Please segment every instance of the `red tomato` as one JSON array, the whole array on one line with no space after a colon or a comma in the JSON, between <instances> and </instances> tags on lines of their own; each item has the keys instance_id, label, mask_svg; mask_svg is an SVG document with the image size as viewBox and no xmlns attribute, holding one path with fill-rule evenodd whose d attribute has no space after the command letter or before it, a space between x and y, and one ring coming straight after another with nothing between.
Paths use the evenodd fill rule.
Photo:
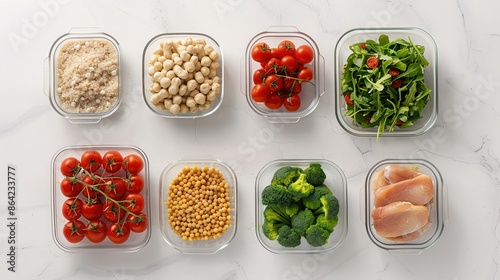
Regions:
<instances>
[{"instance_id":1,"label":"red tomato","mask_svg":"<svg viewBox=\"0 0 500 280\"><path fill-rule=\"evenodd\" d=\"M276 48L272 48L271 51L271 57L279 58L278 51L278 49Z\"/></svg>"},{"instance_id":2,"label":"red tomato","mask_svg":"<svg viewBox=\"0 0 500 280\"><path fill-rule=\"evenodd\" d=\"M123 170L127 171L132 174L137 174L142 171L144 167L144 163L143 158L136 154L131 154L124 157L122 166Z\"/></svg>"},{"instance_id":3,"label":"red tomato","mask_svg":"<svg viewBox=\"0 0 500 280\"><path fill-rule=\"evenodd\" d=\"M128 191L131 193L139 193L143 190L144 184L144 180L142 176L137 174L129 177L128 186Z\"/></svg>"},{"instance_id":4,"label":"red tomato","mask_svg":"<svg viewBox=\"0 0 500 280\"><path fill-rule=\"evenodd\" d=\"M278 94L274 93L272 93L269 98L265 101L265 105L270 109L279 109L282 105L283 104L282 99Z\"/></svg>"},{"instance_id":5,"label":"red tomato","mask_svg":"<svg viewBox=\"0 0 500 280\"><path fill-rule=\"evenodd\" d=\"M313 60L314 56L314 52L311 46L307 45L302 45L298 47L295 52L295 56L297 60L298 61L305 64L310 62Z\"/></svg>"},{"instance_id":6,"label":"red tomato","mask_svg":"<svg viewBox=\"0 0 500 280\"><path fill-rule=\"evenodd\" d=\"M61 173L65 176L72 177L76 175L80 172L81 168L80 161L77 159L73 157L68 157L62 161L60 168Z\"/></svg>"},{"instance_id":7,"label":"red tomato","mask_svg":"<svg viewBox=\"0 0 500 280\"><path fill-rule=\"evenodd\" d=\"M296 82L293 87L292 92L292 93L299 94L302 90L302 83L298 82Z\"/></svg>"},{"instance_id":8,"label":"red tomato","mask_svg":"<svg viewBox=\"0 0 500 280\"><path fill-rule=\"evenodd\" d=\"M141 212L144 207L144 199L142 195L137 193L130 193L126 195L124 200L128 201L124 203L124 206L130 211L137 214Z\"/></svg>"},{"instance_id":9,"label":"red tomato","mask_svg":"<svg viewBox=\"0 0 500 280\"><path fill-rule=\"evenodd\" d=\"M69 220L76 219L77 219L81 216L81 212L83 204L82 200L78 198L71 198L66 200L63 204L62 209L62 213L65 218Z\"/></svg>"},{"instance_id":10,"label":"red tomato","mask_svg":"<svg viewBox=\"0 0 500 280\"><path fill-rule=\"evenodd\" d=\"M396 126L401 126L404 122L402 120L398 120L397 119Z\"/></svg>"},{"instance_id":11,"label":"red tomato","mask_svg":"<svg viewBox=\"0 0 500 280\"><path fill-rule=\"evenodd\" d=\"M122 199L125 195L126 194L128 185L125 179L114 177L113 178L109 178L105 179L106 183L104 187L104 193L111 198L115 200L117 200Z\"/></svg>"},{"instance_id":12,"label":"red tomato","mask_svg":"<svg viewBox=\"0 0 500 280\"><path fill-rule=\"evenodd\" d=\"M263 42L258 42L260 43L255 44L253 48L252 47L251 55L252 59L257 62L263 62L269 60L271 57L271 49L269 45L267 43Z\"/></svg>"},{"instance_id":13,"label":"red tomato","mask_svg":"<svg viewBox=\"0 0 500 280\"><path fill-rule=\"evenodd\" d=\"M300 93L302 89L302 87L301 83L297 79L289 78L284 78L284 82L282 90L289 94L292 93Z\"/></svg>"},{"instance_id":14,"label":"red tomato","mask_svg":"<svg viewBox=\"0 0 500 280\"><path fill-rule=\"evenodd\" d=\"M94 187L102 190L104 189L103 187L105 183L103 179L95 175L91 175L87 174L82 180L84 183L84 188L82 192L82 193L85 197L96 198L102 195L100 193L93 188Z\"/></svg>"},{"instance_id":15,"label":"red tomato","mask_svg":"<svg viewBox=\"0 0 500 280\"><path fill-rule=\"evenodd\" d=\"M266 73L271 74L277 73L281 71L282 70L281 61L279 58L272 58L268 60L264 68L266 72Z\"/></svg>"},{"instance_id":16,"label":"red tomato","mask_svg":"<svg viewBox=\"0 0 500 280\"><path fill-rule=\"evenodd\" d=\"M85 238L85 227L84 223L78 220L73 220L66 223L63 228L63 234L67 240L71 243L77 243L81 241Z\"/></svg>"},{"instance_id":17,"label":"red tomato","mask_svg":"<svg viewBox=\"0 0 500 280\"><path fill-rule=\"evenodd\" d=\"M115 223L120 220L123 220L126 213L122 208L115 203L109 200L108 200L104 206L103 210L103 214L102 214L105 219L111 222Z\"/></svg>"},{"instance_id":18,"label":"red tomato","mask_svg":"<svg viewBox=\"0 0 500 280\"><path fill-rule=\"evenodd\" d=\"M127 223L131 231L138 233L142 232L146 230L148 225L147 218L146 214L142 212L138 213L136 214L138 215L129 215L127 219Z\"/></svg>"},{"instance_id":19,"label":"red tomato","mask_svg":"<svg viewBox=\"0 0 500 280\"><path fill-rule=\"evenodd\" d=\"M106 171L110 173L114 173L121 169L123 161L123 158L120 152L116 151L112 150L114 151L109 151L104 154L103 159L103 165Z\"/></svg>"},{"instance_id":20,"label":"red tomato","mask_svg":"<svg viewBox=\"0 0 500 280\"><path fill-rule=\"evenodd\" d=\"M313 76L313 72L311 68L307 67L303 67L298 74L297 78L303 81L308 81L312 80Z\"/></svg>"},{"instance_id":21,"label":"red tomato","mask_svg":"<svg viewBox=\"0 0 500 280\"><path fill-rule=\"evenodd\" d=\"M88 220L95 220L99 219L102 215L103 204L98 200L94 200L96 201L91 201L91 203L84 203L81 210L81 214Z\"/></svg>"},{"instance_id":22,"label":"red tomato","mask_svg":"<svg viewBox=\"0 0 500 280\"><path fill-rule=\"evenodd\" d=\"M403 83L401 79L396 79L398 80L394 80L391 85L394 89L396 89L400 87L401 87L402 83Z\"/></svg>"},{"instance_id":23,"label":"red tomato","mask_svg":"<svg viewBox=\"0 0 500 280\"><path fill-rule=\"evenodd\" d=\"M277 92L281 90L283 86L283 78L280 77L274 74L270 74L272 75L267 76L265 82L264 81L265 86L269 88L271 92Z\"/></svg>"},{"instance_id":24,"label":"red tomato","mask_svg":"<svg viewBox=\"0 0 500 280\"><path fill-rule=\"evenodd\" d=\"M93 221L89 221L85 229L85 235L89 241L93 242L94 243L99 243L103 241L104 241L107 236L107 227L105 223L99 220L95 220Z\"/></svg>"},{"instance_id":25,"label":"red tomato","mask_svg":"<svg viewBox=\"0 0 500 280\"><path fill-rule=\"evenodd\" d=\"M83 189L83 185L79 182L73 177L67 177L61 181L60 188L63 195L67 197L77 197Z\"/></svg>"},{"instance_id":26,"label":"red tomato","mask_svg":"<svg viewBox=\"0 0 500 280\"><path fill-rule=\"evenodd\" d=\"M130 235L130 229L128 225L124 223L122 224L121 224L114 223L109 226L107 234L109 239L110 240L114 243L119 244L121 244L128 240L128 239Z\"/></svg>"},{"instance_id":27,"label":"red tomato","mask_svg":"<svg viewBox=\"0 0 500 280\"><path fill-rule=\"evenodd\" d=\"M88 150L83 153L81 157L81 166L86 170L90 172L94 172L98 170L102 165L103 160L101 155L98 151L94 150Z\"/></svg>"},{"instance_id":28,"label":"red tomato","mask_svg":"<svg viewBox=\"0 0 500 280\"><path fill-rule=\"evenodd\" d=\"M263 83L267 75L265 70L264 68L260 68L256 70L253 75L253 81L255 85Z\"/></svg>"},{"instance_id":29,"label":"red tomato","mask_svg":"<svg viewBox=\"0 0 500 280\"><path fill-rule=\"evenodd\" d=\"M286 55L281 58L281 63L283 70L285 73L289 73L293 72L297 69L298 65L298 61L297 60L294 56L290 55Z\"/></svg>"},{"instance_id":30,"label":"red tomato","mask_svg":"<svg viewBox=\"0 0 500 280\"><path fill-rule=\"evenodd\" d=\"M345 95L344 98L346 103L350 105L354 104L353 100L351 98L351 94L349 93Z\"/></svg>"},{"instance_id":31,"label":"red tomato","mask_svg":"<svg viewBox=\"0 0 500 280\"><path fill-rule=\"evenodd\" d=\"M368 58L366 62L367 66L372 69L377 68L379 64L379 59L377 57L373 56L369 58Z\"/></svg>"},{"instance_id":32,"label":"red tomato","mask_svg":"<svg viewBox=\"0 0 500 280\"><path fill-rule=\"evenodd\" d=\"M283 104L286 109L291 112L295 112L296 111L300 108L301 104L301 100L299 96L297 94L293 94L285 98L284 99Z\"/></svg>"},{"instance_id":33,"label":"red tomato","mask_svg":"<svg viewBox=\"0 0 500 280\"><path fill-rule=\"evenodd\" d=\"M256 102L265 102L268 98L271 93L270 89L265 85L263 84L256 84L252 89L251 95L253 100Z\"/></svg>"},{"instance_id":34,"label":"red tomato","mask_svg":"<svg viewBox=\"0 0 500 280\"><path fill-rule=\"evenodd\" d=\"M396 68L392 68L387 72L393 77L398 76L400 74L400 70Z\"/></svg>"},{"instance_id":35,"label":"red tomato","mask_svg":"<svg viewBox=\"0 0 500 280\"><path fill-rule=\"evenodd\" d=\"M285 56L286 55L290 55L294 56L295 54L295 46L293 42L289 40L284 40L280 42L277 48L278 57L281 58Z\"/></svg>"}]
</instances>

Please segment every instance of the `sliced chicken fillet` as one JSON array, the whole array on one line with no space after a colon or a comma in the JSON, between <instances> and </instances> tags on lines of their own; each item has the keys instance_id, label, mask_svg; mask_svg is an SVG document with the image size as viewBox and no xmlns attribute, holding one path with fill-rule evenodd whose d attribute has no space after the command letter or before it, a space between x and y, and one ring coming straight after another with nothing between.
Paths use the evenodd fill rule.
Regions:
<instances>
[{"instance_id":1,"label":"sliced chicken fillet","mask_svg":"<svg viewBox=\"0 0 500 280\"><path fill-rule=\"evenodd\" d=\"M395 202L382 207L378 207L373 210L371 215L373 220L373 224L376 231L381 237L388 238L392 238L409 234L418 230L425 226L429 221L429 215L427 207L423 206L416 206L408 202Z\"/></svg>"},{"instance_id":2,"label":"sliced chicken fillet","mask_svg":"<svg viewBox=\"0 0 500 280\"><path fill-rule=\"evenodd\" d=\"M393 184L402 181L414 178L421 174L417 169L416 167L410 167L394 164L390 165L389 165L384 168L384 176L388 184Z\"/></svg>"},{"instance_id":3,"label":"sliced chicken fillet","mask_svg":"<svg viewBox=\"0 0 500 280\"><path fill-rule=\"evenodd\" d=\"M374 202L374 207L380 207L398 201L404 201L409 202L415 205L426 205L434 196L434 186L431 178L428 175L422 174L414 178L402 181L379 188L375 193Z\"/></svg>"}]
</instances>

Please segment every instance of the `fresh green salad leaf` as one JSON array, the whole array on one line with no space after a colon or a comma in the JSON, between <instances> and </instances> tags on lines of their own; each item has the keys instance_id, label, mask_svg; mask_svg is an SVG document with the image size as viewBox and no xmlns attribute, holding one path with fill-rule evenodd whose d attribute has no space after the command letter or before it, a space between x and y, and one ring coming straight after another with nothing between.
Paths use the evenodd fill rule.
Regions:
<instances>
[{"instance_id":1,"label":"fresh green salad leaf","mask_svg":"<svg viewBox=\"0 0 500 280\"><path fill-rule=\"evenodd\" d=\"M390 41L387 35L383 34L379 36L378 41L368 40L348 46L352 52L347 59L341 81L341 94L345 97L347 108L345 115L350 117L363 128L377 127L377 139L383 132L393 132L396 126L402 129L411 127L415 121L421 118L423 109L430 100L431 91L424 82L424 68L430 64L424 56L425 47L413 43L410 37L406 40L400 38ZM367 60L372 57L376 58L376 64L373 59L367 64Z\"/></svg>"}]
</instances>

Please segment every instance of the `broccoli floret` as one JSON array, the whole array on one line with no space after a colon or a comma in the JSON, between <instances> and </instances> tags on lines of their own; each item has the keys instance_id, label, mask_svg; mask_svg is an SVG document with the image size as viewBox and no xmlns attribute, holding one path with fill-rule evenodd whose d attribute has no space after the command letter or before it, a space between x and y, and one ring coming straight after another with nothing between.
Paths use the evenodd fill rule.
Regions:
<instances>
[{"instance_id":1,"label":"broccoli floret","mask_svg":"<svg viewBox=\"0 0 500 280\"><path fill-rule=\"evenodd\" d=\"M306 241L312 246L317 247L321 246L327 243L331 232L328 231L315 224L315 225L310 226L307 230L305 234Z\"/></svg>"},{"instance_id":2,"label":"broccoli floret","mask_svg":"<svg viewBox=\"0 0 500 280\"><path fill-rule=\"evenodd\" d=\"M289 191L298 198L302 198L307 197L314 191L314 186L307 182L305 178L305 173L301 173L297 180L292 183L288 186Z\"/></svg>"},{"instance_id":3,"label":"broccoli floret","mask_svg":"<svg viewBox=\"0 0 500 280\"><path fill-rule=\"evenodd\" d=\"M333 231L336 226L338 222L338 216L335 216L335 217L331 219L327 219L325 215L319 215L316 220L316 225L330 232L334 232Z\"/></svg>"},{"instance_id":4,"label":"broccoli floret","mask_svg":"<svg viewBox=\"0 0 500 280\"><path fill-rule=\"evenodd\" d=\"M262 204L265 205L273 204L286 205L290 204L293 200L294 197L292 193L285 187L272 184L273 185L266 186L263 190L261 195L262 199Z\"/></svg>"},{"instance_id":5,"label":"broccoli floret","mask_svg":"<svg viewBox=\"0 0 500 280\"><path fill-rule=\"evenodd\" d=\"M326 174L322 168L321 164L317 163L311 163L304 171L305 176L306 174L306 181L315 186L319 186L323 184L326 178Z\"/></svg>"},{"instance_id":6,"label":"broccoli floret","mask_svg":"<svg viewBox=\"0 0 500 280\"><path fill-rule=\"evenodd\" d=\"M271 183L273 185L278 185L286 187L290 184L296 180L303 171L301 168L297 167L287 166L286 166L279 168L274 174Z\"/></svg>"},{"instance_id":7,"label":"broccoli floret","mask_svg":"<svg viewBox=\"0 0 500 280\"><path fill-rule=\"evenodd\" d=\"M294 230L298 233L303 236L308 228L313 224L315 220L315 216L313 214L311 210L307 209L299 211L296 215L295 215L291 217L291 225Z\"/></svg>"},{"instance_id":8,"label":"broccoli floret","mask_svg":"<svg viewBox=\"0 0 500 280\"><path fill-rule=\"evenodd\" d=\"M284 225L279 228L277 240L279 244L285 247L296 247L300 245L301 243L301 237L295 230L290 227L286 225Z\"/></svg>"},{"instance_id":9,"label":"broccoli floret","mask_svg":"<svg viewBox=\"0 0 500 280\"><path fill-rule=\"evenodd\" d=\"M279 223L290 224L290 218L285 216L281 213L275 210L275 208L271 206L267 206L264 210L264 212L263 212L265 220L275 223Z\"/></svg>"},{"instance_id":10,"label":"broccoli floret","mask_svg":"<svg viewBox=\"0 0 500 280\"><path fill-rule=\"evenodd\" d=\"M262 226L263 233L267 238L271 240L275 240L278 236L278 232L279 228L283 226L285 224L281 223L275 223L271 221L267 220L265 220Z\"/></svg>"},{"instance_id":11,"label":"broccoli floret","mask_svg":"<svg viewBox=\"0 0 500 280\"><path fill-rule=\"evenodd\" d=\"M303 205L308 208L312 210L315 210L322 206L321 205L320 198L325 195L328 194L332 194L331 190L326 186L325 185L321 185L314 188L314 190L311 195L302 199Z\"/></svg>"},{"instance_id":12,"label":"broccoli floret","mask_svg":"<svg viewBox=\"0 0 500 280\"><path fill-rule=\"evenodd\" d=\"M328 219L332 219L339 214L339 202L337 198L332 194L328 194L323 196L320 199L322 206L315 211L314 213L315 215L322 214Z\"/></svg>"},{"instance_id":13,"label":"broccoli floret","mask_svg":"<svg viewBox=\"0 0 500 280\"><path fill-rule=\"evenodd\" d=\"M295 215L299 212L300 208L298 204L288 204L290 205L283 206L285 214L290 217L294 216Z\"/></svg>"}]
</instances>

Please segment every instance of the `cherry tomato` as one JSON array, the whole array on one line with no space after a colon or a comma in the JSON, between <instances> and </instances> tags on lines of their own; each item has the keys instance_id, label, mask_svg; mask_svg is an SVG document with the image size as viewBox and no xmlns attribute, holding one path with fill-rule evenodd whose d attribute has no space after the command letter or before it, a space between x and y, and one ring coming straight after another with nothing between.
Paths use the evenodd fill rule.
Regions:
<instances>
[{"instance_id":1,"label":"cherry tomato","mask_svg":"<svg viewBox=\"0 0 500 280\"><path fill-rule=\"evenodd\" d=\"M296 111L300 108L301 104L301 100L299 96L297 94L293 94L285 98L284 99L283 104L286 109L291 112L295 112Z\"/></svg>"},{"instance_id":2,"label":"cherry tomato","mask_svg":"<svg viewBox=\"0 0 500 280\"><path fill-rule=\"evenodd\" d=\"M297 76L297 78L303 81L307 81L312 80L313 76L313 72L311 68L307 67L303 67L300 71Z\"/></svg>"},{"instance_id":3,"label":"cherry tomato","mask_svg":"<svg viewBox=\"0 0 500 280\"><path fill-rule=\"evenodd\" d=\"M264 102L268 99L270 94L271 94L271 91L266 85L262 84L256 84L252 89L251 93L252 99L256 102Z\"/></svg>"},{"instance_id":4,"label":"cherry tomato","mask_svg":"<svg viewBox=\"0 0 500 280\"><path fill-rule=\"evenodd\" d=\"M293 85L292 92L292 93L299 94L302 90L302 83L298 82L297 82Z\"/></svg>"},{"instance_id":5,"label":"cherry tomato","mask_svg":"<svg viewBox=\"0 0 500 280\"><path fill-rule=\"evenodd\" d=\"M143 190L144 184L144 180L142 176L138 174L137 174L129 177L128 186L128 191L131 193L139 193Z\"/></svg>"},{"instance_id":6,"label":"cherry tomato","mask_svg":"<svg viewBox=\"0 0 500 280\"><path fill-rule=\"evenodd\" d=\"M123 161L123 157L119 151L112 150L105 153L103 157L103 165L106 171L110 173L114 173L121 169Z\"/></svg>"},{"instance_id":7,"label":"cherry tomato","mask_svg":"<svg viewBox=\"0 0 500 280\"><path fill-rule=\"evenodd\" d=\"M366 62L367 66L372 69L377 68L379 64L379 59L377 57L373 56L369 58L368 58Z\"/></svg>"},{"instance_id":8,"label":"cherry tomato","mask_svg":"<svg viewBox=\"0 0 500 280\"><path fill-rule=\"evenodd\" d=\"M79 160L73 157L68 157L62 161L60 168L61 173L65 176L69 177L73 177L79 173L81 169L81 165Z\"/></svg>"},{"instance_id":9,"label":"cherry tomato","mask_svg":"<svg viewBox=\"0 0 500 280\"><path fill-rule=\"evenodd\" d=\"M101 155L98 151L94 150L88 150L83 153L81 157L81 167L90 172L94 172L98 170L102 165L103 160Z\"/></svg>"},{"instance_id":10,"label":"cherry tomato","mask_svg":"<svg viewBox=\"0 0 500 280\"><path fill-rule=\"evenodd\" d=\"M69 197L77 197L83 189L83 185L79 182L77 180L75 177L67 177L62 180L60 186L61 191L64 196Z\"/></svg>"},{"instance_id":11,"label":"cherry tomato","mask_svg":"<svg viewBox=\"0 0 500 280\"><path fill-rule=\"evenodd\" d=\"M280 42L277 48L278 57L281 58L285 56L286 55L290 55L294 56L295 54L295 45L292 41L288 40L284 40Z\"/></svg>"},{"instance_id":12,"label":"cherry tomato","mask_svg":"<svg viewBox=\"0 0 500 280\"><path fill-rule=\"evenodd\" d=\"M128 239L130 235L130 229L128 225L124 223L122 224L121 224L114 223L109 226L107 233L109 240L117 244L121 244L128 240Z\"/></svg>"},{"instance_id":13,"label":"cherry tomato","mask_svg":"<svg viewBox=\"0 0 500 280\"><path fill-rule=\"evenodd\" d=\"M99 219L102 215L103 204L97 199L92 201L92 198L90 203L84 203L81 210L81 214L88 220L95 220Z\"/></svg>"},{"instance_id":14,"label":"cherry tomato","mask_svg":"<svg viewBox=\"0 0 500 280\"><path fill-rule=\"evenodd\" d=\"M290 55L286 55L281 58L281 63L283 70L285 73L289 73L293 72L297 69L298 65L298 61L297 60L294 56Z\"/></svg>"},{"instance_id":15,"label":"cherry tomato","mask_svg":"<svg viewBox=\"0 0 500 280\"><path fill-rule=\"evenodd\" d=\"M295 52L295 56L297 60L298 61L305 64L308 63L309 63L313 60L314 56L314 52L311 46L307 45L302 45L298 47Z\"/></svg>"},{"instance_id":16,"label":"cherry tomato","mask_svg":"<svg viewBox=\"0 0 500 280\"><path fill-rule=\"evenodd\" d=\"M269 108L270 109L278 109L282 106L283 102L281 97L277 94L275 93L271 93L270 97L265 101L265 106Z\"/></svg>"},{"instance_id":17,"label":"cherry tomato","mask_svg":"<svg viewBox=\"0 0 500 280\"><path fill-rule=\"evenodd\" d=\"M118 222L120 220L124 219L125 213L127 212L120 207L115 203L109 200L105 203L103 210L103 212L102 216L107 220L114 223Z\"/></svg>"},{"instance_id":18,"label":"cherry tomato","mask_svg":"<svg viewBox=\"0 0 500 280\"><path fill-rule=\"evenodd\" d=\"M365 43L361 43L360 47L363 49L367 48L366 47L366 44Z\"/></svg>"},{"instance_id":19,"label":"cherry tomato","mask_svg":"<svg viewBox=\"0 0 500 280\"><path fill-rule=\"evenodd\" d=\"M399 119L398 121L397 119L396 126L401 126L404 122L403 121Z\"/></svg>"},{"instance_id":20,"label":"cherry tomato","mask_svg":"<svg viewBox=\"0 0 500 280\"><path fill-rule=\"evenodd\" d=\"M351 98L351 94L349 93L345 95L344 98L346 103L350 105L354 104L353 100Z\"/></svg>"},{"instance_id":21,"label":"cherry tomato","mask_svg":"<svg viewBox=\"0 0 500 280\"><path fill-rule=\"evenodd\" d=\"M400 70L396 68L392 68L387 72L393 77L398 76L400 74Z\"/></svg>"},{"instance_id":22,"label":"cherry tomato","mask_svg":"<svg viewBox=\"0 0 500 280\"><path fill-rule=\"evenodd\" d=\"M265 82L264 81L265 86L269 88L271 92L277 92L281 90L283 86L283 78L280 77L274 74L270 74L272 75L267 76Z\"/></svg>"},{"instance_id":23,"label":"cherry tomato","mask_svg":"<svg viewBox=\"0 0 500 280\"><path fill-rule=\"evenodd\" d=\"M268 60L264 68L267 74L274 74L279 72L282 70L281 61L279 58L272 58Z\"/></svg>"},{"instance_id":24,"label":"cherry tomato","mask_svg":"<svg viewBox=\"0 0 500 280\"><path fill-rule=\"evenodd\" d=\"M104 190L103 186L104 186L105 182L99 177L95 175L92 175L86 174L82 180L84 183L84 185L82 193L85 197L89 198L96 198L102 195L100 193L93 188L94 187L98 188L99 189Z\"/></svg>"},{"instance_id":25,"label":"cherry tomato","mask_svg":"<svg viewBox=\"0 0 500 280\"><path fill-rule=\"evenodd\" d=\"M276 48L271 48L271 57L279 58L278 49Z\"/></svg>"},{"instance_id":26,"label":"cherry tomato","mask_svg":"<svg viewBox=\"0 0 500 280\"><path fill-rule=\"evenodd\" d=\"M144 162L142 158L138 155L134 154L131 154L124 157L122 166L123 170L127 171L132 174L137 174L143 170L144 166Z\"/></svg>"},{"instance_id":27,"label":"cherry tomato","mask_svg":"<svg viewBox=\"0 0 500 280\"><path fill-rule=\"evenodd\" d=\"M267 75L267 74L264 68L260 68L256 70L253 75L253 81L255 85L263 83Z\"/></svg>"},{"instance_id":28,"label":"cherry tomato","mask_svg":"<svg viewBox=\"0 0 500 280\"><path fill-rule=\"evenodd\" d=\"M402 83L403 83L401 79L396 79L398 80L394 80L391 85L392 87L392 88L396 89L400 87L401 87Z\"/></svg>"},{"instance_id":29,"label":"cherry tomato","mask_svg":"<svg viewBox=\"0 0 500 280\"><path fill-rule=\"evenodd\" d=\"M107 236L107 227L105 223L103 221L99 220L92 220L94 221L89 221L85 229L85 235L89 241L93 242L94 243L99 243L103 241L104 241Z\"/></svg>"},{"instance_id":30,"label":"cherry tomato","mask_svg":"<svg viewBox=\"0 0 500 280\"><path fill-rule=\"evenodd\" d=\"M131 231L138 233L145 231L147 229L148 223L146 214L142 212L140 212L135 215L129 215L127 219L127 223Z\"/></svg>"},{"instance_id":31,"label":"cherry tomato","mask_svg":"<svg viewBox=\"0 0 500 280\"><path fill-rule=\"evenodd\" d=\"M77 219L81 216L81 212L83 204L82 200L78 198L71 198L66 200L63 204L62 209L62 213L64 217L68 220Z\"/></svg>"},{"instance_id":32,"label":"cherry tomato","mask_svg":"<svg viewBox=\"0 0 500 280\"><path fill-rule=\"evenodd\" d=\"M130 193L125 196L124 200L128 201L124 203L124 206L130 211L137 214L141 212L144 207L144 199L142 195L137 193Z\"/></svg>"},{"instance_id":33,"label":"cherry tomato","mask_svg":"<svg viewBox=\"0 0 500 280\"><path fill-rule=\"evenodd\" d=\"M111 198L115 200L117 200L122 199L125 195L127 191L127 187L128 187L127 183L124 179L115 177L111 178L109 178L105 179L106 183L104 187L104 193Z\"/></svg>"},{"instance_id":34,"label":"cherry tomato","mask_svg":"<svg viewBox=\"0 0 500 280\"><path fill-rule=\"evenodd\" d=\"M251 55L252 59L257 62L263 62L269 60L271 57L271 49L269 45L267 43L263 42L258 42L260 43L255 44L253 48L252 47Z\"/></svg>"},{"instance_id":35,"label":"cherry tomato","mask_svg":"<svg viewBox=\"0 0 500 280\"><path fill-rule=\"evenodd\" d=\"M64 225L63 230L63 234L67 240L71 243L77 243L81 241L85 238L85 230L84 232L85 227L84 223L78 220L71 220Z\"/></svg>"}]
</instances>

